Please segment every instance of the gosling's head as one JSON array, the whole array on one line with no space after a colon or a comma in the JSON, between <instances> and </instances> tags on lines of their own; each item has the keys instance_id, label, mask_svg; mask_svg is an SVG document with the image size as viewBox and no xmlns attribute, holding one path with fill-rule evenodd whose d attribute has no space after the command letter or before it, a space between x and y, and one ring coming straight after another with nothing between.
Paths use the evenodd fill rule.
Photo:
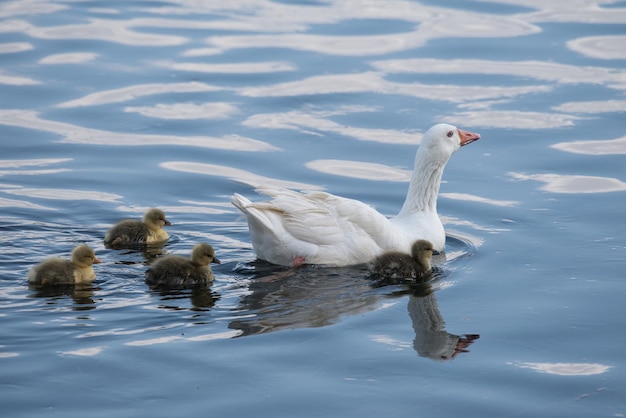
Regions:
<instances>
[{"instance_id":1,"label":"gosling's head","mask_svg":"<svg viewBox=\"0 0 626 418\"><path fill-rule=\"evenodd\" d=\"M418 240L413 243L411 250L411 255L413 259L419 262L427 268L430 269L430 261L432 257L433 253L433 246L431 242L426 240Z\"/></svg>"},{"instance_id":2,"label":"gosling's head","mask_svg":"<svg viewBox=\"0 0 626 418\"><path fill-rule=\"evenodd\" d=\"M168 226L172 225L170 221L168 221L163 211L157 208L151 208L146 211L143 219L145 224L151 229L160 229L164 227L164 226Z\"/></svg>"},{"instance_id":3,"label":"gosling's head","mask_svg":"<svg viewBox=\"0 0 626 418\"><path fill-rule=\"evenodd\" d=\"M221 262L215 255L214 250L212 246L206 243L201 243L195 245L192 251L191 258L192 262L196 265L203 266L208 266L210 263L221 264Z\"/></svg>"},{"instance_id":4,"label":"gosling's head","mask_svg":"<svg viewBox=\"0 0 626 418\"><path fill-rule=\"evenodd\" d=\"M88 267L94 264L101 263L101 260L97 258L94 251L87 245L83 244L76 246L72 252L72 263L79 267Z\"/></svg>"}]
</instances>

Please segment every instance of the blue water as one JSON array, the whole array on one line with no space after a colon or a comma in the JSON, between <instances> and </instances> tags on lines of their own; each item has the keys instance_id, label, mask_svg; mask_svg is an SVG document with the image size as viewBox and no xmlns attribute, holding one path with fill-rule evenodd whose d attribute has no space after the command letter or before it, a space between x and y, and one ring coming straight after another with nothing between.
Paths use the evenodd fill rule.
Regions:
<instances>
[{"instance_id":1,"label":"blue water","mask_svg":"<svg viewBox=\"0 0 626 418\"><path fill-rule=\"evenodd\" d=\"M549 2L532 0L472 1L395 1L75 2L9 1L0 4L0 406L6 416L99 417L171 416L356 417L623 417L626 413L626 377L623 351L626 176L626 47L626 4L616 1ZM334 269L313 266L293 271L255 261L245 221L228 201L235 191L257 200L250 182L324 191L365 201L391 217L401 206L420 133L441 120L481 134L481 139L455 153L445 171L438 208L447 230L446 256L436 259L438 269L432 283L373 285L362 267ZM109 226L125 217L139 218L152 205L162 208L174 224L162 253L187 254L196 242L211 242L223 264L213 267L217 280L206 290L152 291L142 280L151 253L106 250L101 242ZM83 242L92 246L103 263L95 266L97 281L84 288L37 291L28 288L25 275L34 264L49 256L69 257L72 247Z\"/></svg>"}]
</instances>

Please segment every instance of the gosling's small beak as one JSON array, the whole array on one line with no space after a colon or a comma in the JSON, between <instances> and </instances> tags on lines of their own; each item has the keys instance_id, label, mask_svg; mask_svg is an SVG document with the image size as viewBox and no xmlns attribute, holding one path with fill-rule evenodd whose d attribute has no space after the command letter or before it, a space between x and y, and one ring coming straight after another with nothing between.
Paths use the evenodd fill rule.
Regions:
<instances>
[{"instance_id":1,"label":"gosling's small beak","mask_svg":"<svg viewBox=\"0 0 626 418\"><path fill-rule=\"evenodd\" d=\"M212 261L212 263L219 264L221 264L221 261L216 257L214 257Z\"/></svg>"},{"instance_id":2,"label":"gosling's small beak","mask_svg":"<svg viewBox=\"0 0 626 418\"><path fill-rule=\"evenodd\" d=\"M94 258L93 263L96 264L102 263L102 262L99 258L95 257Z\"/></svg>"},{"instance_id":3,"label":"gosling's small beak","mask_svg":"<svg viewBox=\"0 0 626 418\"><path fill-rule=\"evenodd\" d=\"M165 219L167 220L164 220L164 225L167 226L171 226L172 224L169 220Z\"/></svg>"},{"instance_id":4,"label":"gosling's small beak","mask_svg":"<svg viewBox=\"0 0 626 418\"><path fill-rule=\"evenodd\" d=\"M460 139L460 146L464 146L479 139L480 139L480 134L470 132L462 130L463 129L457 129Z\"/></svg>"}]
</instances>

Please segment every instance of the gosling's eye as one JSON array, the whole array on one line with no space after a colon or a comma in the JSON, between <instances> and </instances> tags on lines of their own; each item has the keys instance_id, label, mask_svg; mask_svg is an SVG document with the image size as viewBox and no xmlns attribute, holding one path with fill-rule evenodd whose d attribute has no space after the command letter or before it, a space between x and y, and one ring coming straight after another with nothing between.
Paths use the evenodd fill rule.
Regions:
<instances>
[{"instance_id":1,"label":"gosling's eye","mask_svg":"<svg viewBox=\"0 0 626 418\"><path fill-rule=\"evenodd\" d=\"M453 135L453 131L449 131L447 134L447 137L452 137Z\"/></svg>"}]
</instances>

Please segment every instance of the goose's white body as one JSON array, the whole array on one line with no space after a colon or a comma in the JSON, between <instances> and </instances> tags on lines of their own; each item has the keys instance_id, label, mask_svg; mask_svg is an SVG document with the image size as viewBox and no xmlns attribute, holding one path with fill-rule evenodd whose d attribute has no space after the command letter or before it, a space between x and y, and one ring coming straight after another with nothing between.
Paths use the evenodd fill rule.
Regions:
<instances>
[{"instance_id":1,"label":"goose's white body","mask_svg":"<svg viewBox=\"0 0 626 418\"><path fill-rule=\"evenodd\" d=\"M368 262L385 251L394 250L410 253L411 244L418 239L431 241L435 250L442 251L445 244L445 231L437 213L436 203L444 167L452 154L461 146L476 140L481 137L446 124L437 124L425 133L415 158L415 164L405 202L399 214L392 218L387 218L365 203L323 192L302 193L284 189L260 186L257 191L270 197L270 201L254 202L236 193L231 202L246 215L253 245L258 258L279 265L291 265L304 263L343 266Z\"/></svg>"}]
</instances>

